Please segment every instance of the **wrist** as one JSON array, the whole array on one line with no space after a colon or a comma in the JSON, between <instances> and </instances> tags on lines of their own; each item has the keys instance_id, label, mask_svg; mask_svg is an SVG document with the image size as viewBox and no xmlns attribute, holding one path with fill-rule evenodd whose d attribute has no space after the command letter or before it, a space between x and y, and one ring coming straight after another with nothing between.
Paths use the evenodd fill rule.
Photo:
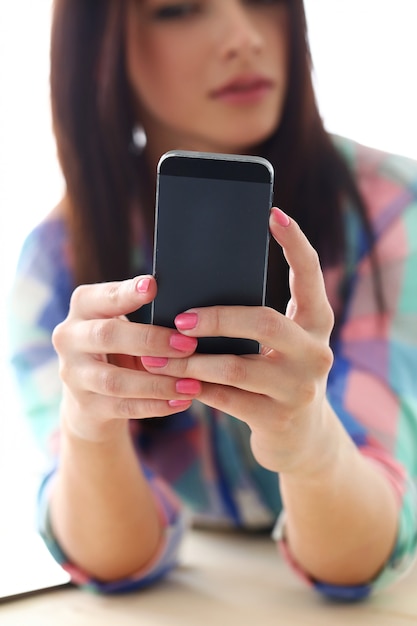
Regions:
<instances>
[{"instance_id":1,"label":"wrist","mask_svg":"<svg viewBox=\"0 0 417 626\"><path fill-rule=\"evenodd\" d=\"M309 439L309 445L293 467L288 471L279 472L282 480L292 484L301 483L304 487L308 485L321 487L325 482L328 486L334 480L337 484L339 472L345 472L347 467L352 466L360 456L356 447L326 399L320 419L311 425L315 430L314 436Z\"/></svg>"},{"instance_id":2,"label":"wrist","mask_svg":"<svg viewBox=\"0 0 417 626\"><path fill-rule=\"evenodd\" d=\"M61 407L60 421L61 425L61 435L71 439L93 444L110 444L126 436L129 432L129 420L117 418L104 418L100 415L88 411L82 408L73 396L68 392L64 391L63 400Z\"/></svg>"},{"instance_id":3,"label":"wrist","mask_svg":"<svg viewBox=\"0 0 417 626\"><path fill-rule=\"evenodd\" d=\"M339 469L354 462L354 458L358 456L358 450L346 431L327 400L325 400L319 418L310 419L308 430L304 432L304 441L299 441L299 449L293 464L281 470L280 474L283 479L294 484L299 482L306 486L307 484L320 486L332 480L336 480Z\"/></svg>"}]
</instances>

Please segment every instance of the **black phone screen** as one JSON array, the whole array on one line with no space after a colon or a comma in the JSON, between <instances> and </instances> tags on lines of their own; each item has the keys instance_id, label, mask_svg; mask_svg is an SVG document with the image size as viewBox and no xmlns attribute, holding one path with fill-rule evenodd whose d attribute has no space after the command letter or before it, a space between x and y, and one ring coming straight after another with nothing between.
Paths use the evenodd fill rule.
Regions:
<instances>
[{"instance_id":1,"label":"black phone screen","mask_svg":"<svg viewBox=\"0 0 417 626\"><path fill-rule=\"evenodd\" d=\"M206 159L199 167L193 158L190 165L180 161L179 168L168 162L168 175L161 166L158 182L154 256L154 273L158 286L158 293L153 305L152 322L161 326L174 327L174 317L189 308L216 305L264 305L269 235L269 212L272 200L272 182L270 172L260 163L216 161L214 165ZM240 354L258 352L258 343L249 339L224 338L199 338L198 352ZM182 175L183 170L194 175Z\"/></svg>"}]
</instances>

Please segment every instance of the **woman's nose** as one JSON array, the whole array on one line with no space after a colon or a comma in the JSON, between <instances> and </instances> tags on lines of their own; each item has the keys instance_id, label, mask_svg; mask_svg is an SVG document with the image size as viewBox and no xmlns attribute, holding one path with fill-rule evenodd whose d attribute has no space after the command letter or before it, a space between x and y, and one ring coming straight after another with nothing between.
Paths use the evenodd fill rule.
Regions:
<instances>
[{"instance_id":1,"label":"woman's nose","mask_svg":"<svg viewBox=\"0 0 417 626\"><path fill-rule=\"evenodd\" d=\"M221 48L222 56L226 58L232 58L241 55L253 55L259 53L263 46L263 38L247 8L239 0L230 2L226 0L222 0L223 5L219 12L219 27L218 32L221 43Z\"/></svg>"}]
</instances>

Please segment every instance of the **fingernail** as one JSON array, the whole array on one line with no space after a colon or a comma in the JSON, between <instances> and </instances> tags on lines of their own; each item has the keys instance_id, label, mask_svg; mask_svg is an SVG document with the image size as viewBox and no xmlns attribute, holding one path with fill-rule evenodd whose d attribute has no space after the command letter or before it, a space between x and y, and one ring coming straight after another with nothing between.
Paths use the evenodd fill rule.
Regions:
<instances>
[{"instance_id":1,"label":"fingernail","mask_svg":"<svg viewBox=\"0 0 417 626\"><path fill-rule=\"evenodd\" d=\"M191 400L186 400L177 399L173 400L169 400L168 403L170 407L174 407L173 408L186 406L190 404Z\"/></svg>"},{"instance_id":2,"label":"fingernail","mask_svg":"<svg viewBox=\"0 0 417 626\"><path fill-rule=\"evenodd\" d=\"M176 382L176 392L180 393L192 395L199 393L202 384L198 381L193 379L181 379Z\"/></svg>"},{"instance_id":3,"label":"fingernail","mask_svg":"<svg viewBox=\"0 0 417 626\"><path fill-rule=\"evenodd\" d=\"M272 215L275 222L277 222L280 226L284 227L288 227L290 223L290 219L286 213L285 213L280 209L274 206L271 210Z\"/></svg>"},{"instance_id":4,"label":"fingernail","mask_svg":"<svg viewBox=\"0 0 417 626\"><path fill-rule=\"evenodd\" d=\"M138 292L141 293L145 293L148 291L151 280L150 278L143 278L139 280L136 287Z\"/></svg>"},{"instance_id":5,"label":"fingernail","mask_svg":"<svg viewBox=\"0 0 417 626\"><path fill-rule=\"evenodd\" d=\"M193 337L189 337L184 335L178 334L173 334L170 338L169 343L171 347L179 351L184 352L194 351L197 345L197 339Z\"/></svg>"},{"instance_id":6,"label":"fingernail","mask_svg":"<svg viewBox=\"0 0 417 626\"><path fill-rule=\"evenodd\" d=\"M147 356L143 356L142 355L141 360L144 366L147 367L161 368L166 366L168 362L168 358L158 357Z\"/></svg>"},{"instance_id":7,"label":"fingernail","mask_svg":"<svg viewBox=\"0 0 417 626\"><path fill-rule=\"evenodd\" d=\"M198 315L195 313L183 313L176 316L174 322L176 326L179 330L190 330L196 327L198 320Z\"/></svg>"}]
</instances>

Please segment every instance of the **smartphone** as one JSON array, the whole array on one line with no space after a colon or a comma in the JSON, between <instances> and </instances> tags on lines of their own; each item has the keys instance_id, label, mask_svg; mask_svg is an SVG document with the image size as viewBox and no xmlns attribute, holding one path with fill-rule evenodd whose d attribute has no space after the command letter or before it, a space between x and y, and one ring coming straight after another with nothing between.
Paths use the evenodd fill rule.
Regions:
<instances>
[{"instance_id":1,"label":"smartphone","mask_svg":"<svg viewBox=\"0 0 417 626\"><path fill-rule=\"evenodd\" d=\"M151 323L173 328L176 315L190 308L218 305L234 305L257 306L265 304L266 281L269 243L269 215L272 204L274 171L269 161L260 157L181 151L170 151L162 156L158 164L157 179L153 272L159 289L151 307ZM197 352L221 354L246 354L259 352L259 343L246 338L206 337L198 340Z\"/></svg>"}]
</instances>

